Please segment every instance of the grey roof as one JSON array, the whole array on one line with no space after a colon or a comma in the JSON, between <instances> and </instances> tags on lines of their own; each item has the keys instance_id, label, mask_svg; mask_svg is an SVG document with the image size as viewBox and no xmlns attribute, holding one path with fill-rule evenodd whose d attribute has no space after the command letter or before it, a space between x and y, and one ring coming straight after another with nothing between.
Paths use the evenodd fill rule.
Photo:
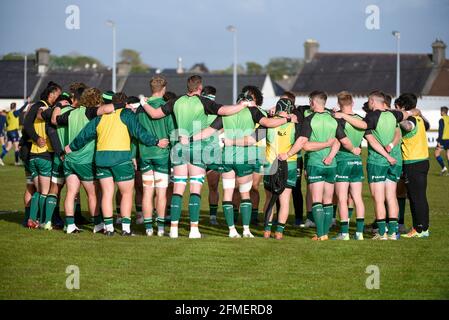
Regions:
<instances>
[{"instance_id":1,"label":"grey roof","mask_svg":"<svg viewBox=\"0 0 449 320\"><path fill-rule=\"evenodd\" d=\"M110 71L99 72L91 71L76 72L62 71L48 71L45 75L41 84L37 91L38 95L44 90L48 82L52 81L60 85L64 89L62 90L68 91L70 84L77 82L83 82L88 86L97 88L102 91L106 91L111 90L112 82L112 75Z\"/></svg>"},{"instance_id":2,"label":"grey roof","mask_svg":"<svg viewBox=\"0 0 449 320\"><path fill-rule=\"evenodd\" d=\"M23 98L24 74L24 60L12 60L6 61L0 60L0 98ZM39 80L39 78L37 75L37 71L34 60L28 60L27 66L28 70L27 75L27 91L29 95Z\"/></svg>"},{"instance_id":3,"label":"grey roof","mask_svg":"<svg viewBox=\"0 0 449 320\"><path fill-rule=\"evenodd\" d=\"M312 61L306 64L298 76L296 82L293 86L292 91L299 95L307 94L314 90L321 90L325 91L329 94L336 94L343 90L347 90L357 95L365 95L374 90L381 90L388 93L395 93L396 89L396 54L372 53L317 53ZM431 55L423 54L401 54L401 91L421 94L432 70L432 64Z\"/></svg>"},{"instance_id":4,"label":"grey roof","mask_svg":"<svg viewBox=\"0 0 449 320\"><path fill-rule=\"evenodd\" d=\"M34 61L28 61L28 94L32 94L41 77L41 81L36 91L37 98L50 80L62 86L63 90L68 90L71 83L76 82L82 82L91 87L96 87L103 91L111 90L112 74L111 70L85 70L81 71L55 70L50 70L44 76L38 75L36 66ZM0 61L0 98L23 98L23 60L21 61ZM131 74L127 77L118 77L118 85L124 82L123 91L129 96L133 95L137 96L141 94L146 95L150 95L149 81L155 74L156 69L152 69L149 73L139 73ZM232 91L233 79L232 75L205 74L201 74L205 86L210 85L216 87L217 91L217 102L228 104L232 103ZM173 69L164 69L161 74L168 80L168 90L174 92L178 95L186 94L187 79L194 73L176 74ZM245 85L253 85L262 89L267 75L239 75L238 80L239 92ZM273 82L274 88L280 91L279 87Z\"/></svg>"}]
</instances>

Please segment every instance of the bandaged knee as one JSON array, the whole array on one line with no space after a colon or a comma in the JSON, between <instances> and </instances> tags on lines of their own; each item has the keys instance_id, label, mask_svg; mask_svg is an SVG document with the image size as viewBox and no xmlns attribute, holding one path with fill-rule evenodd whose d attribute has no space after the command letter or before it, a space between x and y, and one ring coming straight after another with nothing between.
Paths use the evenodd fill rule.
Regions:
<instances>
[{"instance_id":1,"label":"bandaged knee","mask_svg":"<svg viewBox=\"0 0 449 320\"><path fill-rule=\"evenodd\" d=\"M26 176L26 184L29 185L34 185L33 179L32 176Z\"/></svg>"},{"instance_id":2,"label":"bandaged knee","mask_svg":"<svg viewBox=\"0 0 449 320\"><path fill-rule=\"evenodd\" d=\"M155 176L152 174L143 174L142 177L143 187L152 187L154 186Z\"/></svg>"},{"instance_id":3,"label":"bandaged knee","mask_svg":"<svg viewBox=\"0 0 449 320\"><path fill-rule=\"evenodd\" d=\"M200 185L204 184L205 179L205 175L199 175L195 176L191 176L190 179L190 183L193 184L200 184Z\"/></svg>"},{"instance_id":4,"label":"bandaged knee","mask_svg":"<svg viewBox=\"0 0 449 320\"><path fill-rule=\"evenodd\" d=\"M169 179L169 175L164 173L155 172L154 175L155 183L155 187L158 188L166 188L168 187Z\"/></svg>"},{"instance_id":5,"label":"bandaged knee","mask_svg":"<svg viewBox=\"0 0 449 320\"><path fill-rule=\"evenodd\" d=\"M187 184L187 180L188 180L187 176L174 176L173 179L173 183L177 184L181 184L185 185Z\"/></svg>"},{"instance_id":6,"label":"bandaged knee","mask_svg":"<svg viewBox=\"0 0 449 320\"><path fill-rule=\"evenodd\" d=\"M239 185L239 192L242 193L246 193L251 191L253 182L252 181L248 181L250 182L244 183Z\"/></svg>"},{"instance_id":7,"label":"bandaged knee","mask_svg":"<svg viewBox=\"0 0 449 320\"><path fill-rule=\"evenodd\" d=\"M235 189L235 181L234 177L233 179L227 179L223 178L223 189L227 190L228 189Z\"/></svg>"},{"instance_id":8,"label":"bandaged knee","mask_svg":"<svg viewBox=\"0 0 449 320\"><path fill-rule=\"evenodd\" d=\"M51 177L51 182L59 185L63 185L65 182L65 178ZM27 183L28 185L28 180Z\"/></svg>"}]
</instances>

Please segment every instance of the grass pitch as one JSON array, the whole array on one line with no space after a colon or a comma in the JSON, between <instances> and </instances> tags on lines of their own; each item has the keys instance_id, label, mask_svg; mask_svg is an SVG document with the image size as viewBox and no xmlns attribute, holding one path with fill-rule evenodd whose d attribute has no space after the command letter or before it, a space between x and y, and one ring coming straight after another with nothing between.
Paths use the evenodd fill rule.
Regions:
<instances>
[{"instance_id":1,"label":"grass pitch","mask_svg":"<svg viewBox=\"0 0 449 320\"><path fill-rule=\"evenodd\" d=\"M77 235L66 235L61 231L28 230L22 227L24 175L22 167L13 167L11 153L6 160L7 166L0 168L0 299L370 299L449 299L449 210L448 195L449 177L438 177L439 167L432 159L429 180L428 194L431 211L431 237L427 239L402 239L398 241L370 241L368 234L365 241L341 241L311 242L312 230L303 230L292 227L293 215L289 220L284 241L266 240L262 238L262 226L255 230L256 239L227 239L227 230L221 209L219 211L219 228L208 225L207 191L203 193L200 231L206 238L198 240L188 240L187 211L183 212L179 239L144 237L143 226L131 226L139 236L132 238L124 238L118 235L112 238L87 232ZM74 264L80 269L80 290L66 289L66 267ZM380 289L368 290L365 284L369 275L365 271L370 264L380 268ZM373 205L366 185L364 191L367 213L366 224L373 221ZM407 202L406 225L411 226L411 217ZM352 234L355 227L354 220L350 225ZM87 208L83 194L83 211Z\"/></svg>"}]
</instances>

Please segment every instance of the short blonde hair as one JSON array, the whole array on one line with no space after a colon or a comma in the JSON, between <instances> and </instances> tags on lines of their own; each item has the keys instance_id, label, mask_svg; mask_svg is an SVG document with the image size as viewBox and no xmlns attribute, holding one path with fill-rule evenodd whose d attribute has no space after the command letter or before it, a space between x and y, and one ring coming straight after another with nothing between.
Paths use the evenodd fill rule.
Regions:
<instances>
[{"instance_id":1,"label":"short blonde hair","mask_svg":"<svg viewBox=\"0 0 449 320\"><path fill-rule=\"evenodd\" d=\"M342 106L352 105L353 101L353 96L347 91L343 91L337 94L338 102L339 105Z\"/></svg>"}]
</instances>

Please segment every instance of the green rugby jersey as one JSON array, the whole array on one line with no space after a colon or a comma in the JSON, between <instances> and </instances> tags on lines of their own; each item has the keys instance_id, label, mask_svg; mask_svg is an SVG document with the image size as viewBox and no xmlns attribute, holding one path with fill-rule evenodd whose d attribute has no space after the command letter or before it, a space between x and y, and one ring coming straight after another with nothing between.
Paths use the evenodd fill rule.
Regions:
<instances>
[{"instance_id":1,"label":"green rugby jersey","mask_svg":"<svg viewBox=\"0 0 449 320\"><path fill-rule=\"evenodd\" d=\"M323 113L315 112L305 118L301 129L300 136L308 138L310 142L326 142L332 138L342 139L346 137L344 130L342 127L332 115L327 111L321 112ZM307 161L307 166L328 167L336 167L336 162L335 158L330 166L326 166L322 161L330 154L331 146L317 151L309 151L304 153Z\"/></svg>"},{"instance_id":2,"label":"green rugby jersey","mask_svg":"<svg viewBox=\"0 0 449 320\"><path fill-rule=\"evenodd\" d=\"M57 133L60 140L62 146L64 146L64 147L70 143L69 139L69 135L68 128L64 126L58 126L57 129ZM70 106L61 109L61 115L71 111L75 109Z\"/></svg>"},{"instance_id":3,"label":"green rugby jersey","mask_svg":"<svg viewBox=\"0 0 449 320\"><path fill-rule=\"evenodd\" d=\"M67 126L63 126L61 125L56 128L57 135L59 139L61 146L64 147L69 144L68 137L68 133ZM42 112L41 115L44 120L48 123L51 123L51 119L53 114L54 108L48 108L48 109ZM74 110L74 108L70 106L66 106L61 109L61 111L60 115L62 115L73 110Z\"/></svg>"},{"instance_id":4,"label":"green rugby jersey","mask_svg":"<svg viewBox=\"0 0 449 320\"><path fill-rule=\"evenodd\" d=\"M337 120L344 130L345 134L355 148L360 147L365 133L365 131L354 127L343 119ZM337 162L342 161L346 161L357 160L361 161L361 155L355 155L350 151L341 146L339 151L336 156ZM350 115L354 118L361 120L364 118L356 114Z\"/></svg>"},{"instance_id":5,"label":"green rugby jersey","mask_svg":"<svg viewBox=\"0 0 449 320\"><path fill-rule=\"evenodd\" d=\"M222 117L218 117L211 125L214 129L219 130L223 128L225 137L229 139L240 139L252 135L255 131L256 124L259 124L260 120L265 117L265 116L258 107L250 107L241 110L239 113L229 116ZM256 160L258 153L258 146L254 145L252 146L235 146L225 147L223 153L224 163L245 163Z\"/></svg>"},{"instance_id":6,"label":"green rugby jersey","mask_svg":"<svg viewBox=\"0 0 449 320\"><path fill-rule=\"evenodd\" d=\"M219 109L223 106L207 98L196 95L193 96L185 95L175 99L171 100L161 107L162 110L165 115L173 114L176 122L176 127L179 131L179 134L190 136L194 135L204 129L208 127L210 119L207 117L210 115L217 115Z\"/></svg>"},{"instance_id":7,"label":"green rugby jersey","mask_svg":"<svg viewBox=\"0 0 449 320\"><path fill-rule=\"evenodd\" d=\"M137 110L136 115L140 124L152 135L158 138L159 140L164 139L170 139L170 135L175 128L172 116L170 115L160 119L153 119L147 114L141 105ZM138 145L141 160L142 159L160 159L169 157L170 153L170 149L168 148L163 149L156 146L148 146L140 142ZM150 97L147 102L150 106L156 109L160 108L166 104L165 100L161 97Z\"/></svg>"},{"instance_id":8,"label":"green rugby jersey","mask_svg":"<svg viewBox=\"0 0 449 320\"><path fill-rule=\"evenodd\" d=\"M58 126L67 126L67 145L71 143L86 126L89 122L97 116L97 107L86 107L82 106L71 110L57 117ZM89 141L81 148L75 152L70 153L65 157L65 161L73 162L79 164L88 164L94 162L95 148L95 141Z\"/></svg>"},{"instance_id":9,"label":"green rugby jersey","mask_svg":"<svg viewBox=\"0 0 449 320\"><path fill-rule=\"evenodd\" d=\"M393 142L397 126L403 119L403 113L395 110L384 110L386 111L377 110L368 113L364 120L367 124L367 129L364 135L372 134L379 143L384 147L388 146L389 144ZM390 166L389 162L369 145L368 148L368 163L383 166ZM392 157L398 160L402 161L400 146L400 143L391 153Z\"/></svg>"}]
</instances>

